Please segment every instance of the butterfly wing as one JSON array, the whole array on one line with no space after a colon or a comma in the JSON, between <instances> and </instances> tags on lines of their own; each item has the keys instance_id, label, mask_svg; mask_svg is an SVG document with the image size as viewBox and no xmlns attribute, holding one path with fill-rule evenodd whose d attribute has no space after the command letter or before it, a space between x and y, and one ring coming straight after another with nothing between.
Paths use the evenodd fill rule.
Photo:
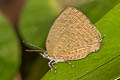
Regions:
<instances>
[{"instance_id":1,"label":"butterfly wing","mask_svg":"<svg viewBox=\"0 0 120 80\"><path fill-rule=\"evenodd\" d=\"M67 60L74 60L83 58L89 54L90 53L98 50L100 46L101 40L101 36L98 30L93 26L89 20L83 13L78 10L74 8L68 7L63 11L55 21L50 30L46 41L46 46L48 53L49 56L53 57L57 60L61 60L60 59L64 61Z\"/></svg>"}]
</instances>

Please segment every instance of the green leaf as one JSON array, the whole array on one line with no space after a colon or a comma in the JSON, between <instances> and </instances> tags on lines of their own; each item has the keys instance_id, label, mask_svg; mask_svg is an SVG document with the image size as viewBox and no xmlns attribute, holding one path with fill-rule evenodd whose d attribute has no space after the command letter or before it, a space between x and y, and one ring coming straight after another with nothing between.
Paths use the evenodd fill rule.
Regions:
<instances>
[{"instance_id":1,"label":"green leaf","mask_svg":"<svg viewBox=\"0 0 120 80\"><path fill-rule=\"evenodd\" d=\"M17 40L16 34L12 28L12 26L4 16L3 18L3 16L0 12L0 80L13 80L14 76L15 78L16 73L18 70L18 69L20 62L20 49L19 49L20 47L18 43L18 38Z\"/></svg>"},{"instance_id":2,"label":"green leaf","mask_svg":"<svg viewBox=\"0 0 120 80\"><path fill-rule=\"evenodd\" d=\"M87 57L83 59L75 61L72 61L72 63L76 65L76 68L70 68L72 67L64 63L59 63L56 65L57 69L57 74L53 74L55 73L50 71L41 79L44 80L112 80L116 78L120 75L120 44L120 37L119 39L120 31L120 13L120 4L119 4L116 6L111 10L101 19L95 25L100 31L102 34L102 35L106 34L106 36L103 41L103 42L107 42L105 44L101 46L101 48L98 52L94 53L91 54Z\"/></svg>"},{"instance_id":3,"label":"green leaf","mask_svg":"<svg viewBox=\"0 0 120 80\"><path fill-rule=\"evenodd\" d=\"M42 1L38 0L29 0L27 5L25 7L22 14L19 26L20 26L20 33L22 36L23 40L25 40L25 41L36 45L41 47L45 49L45 43L48 33L48 32L54 21L60 13L65 7L65 6L70 5L69 3L64 5L63 5L56 1L58 0L46 0ZM90 19L93 23L97 22L100 18L112 8L120 1L118 0L105 0L107 1L101 0L94 0L91 2L86 3L83 5L81 5L79 4L81 0L76 0L77 2L77 4L72 5L72 6L77 8L84 12ZM36 79L36 80L42 77L48 70L49 69L47 63L48 61L44 59L40 58L41 59L37 59L35 64L33 66L31 70L30 69L29 78L26 80L31 80ZM41 72L37 72L39 74L36 74L36 70ZM64 4L64 0L60 0L63 1Z\"/></svg>"}]
</instances>

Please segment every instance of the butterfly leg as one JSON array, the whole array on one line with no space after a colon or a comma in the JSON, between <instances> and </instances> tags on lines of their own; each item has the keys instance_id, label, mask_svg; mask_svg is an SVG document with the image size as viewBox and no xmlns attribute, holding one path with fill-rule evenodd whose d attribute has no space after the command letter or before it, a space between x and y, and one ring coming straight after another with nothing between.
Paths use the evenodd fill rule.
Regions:
<instances>
[{"instance_id":1,"label":"butterfly leg","mask_svg":"<svg viewBox=\"0 0 120 80\"><path fill-rule=\"evenodd\" d=\"M53 61L52 59L51 61L49 61L48 65L50 68L52 72L53 68L51 64Z\"/></svg>"},{"instance_id":2,"label":"butterfly leg","mask_svg":"<svg viewBox=\"0 0 120 80\"><path fill-rule=\"evenodd\" d=\"M101 43L100 41L101 45L103 45L107 42L103 42L102 40L107 36L105 35L101 38Z\"/></svg>"},{"instance_id":3,"label":"butterfly leg","mask_svg":"<svg viewBox=\"0 0 120 80\"><path fill-rule=\"evenodd\" d=\"M103 35L102 40L107 36L105 35Z\"/></svg>"},{"instance_id":4,"label":"butterfly leg","mask_svg":"<svg viewBox=\"0 0 120 80\"><path fill-rule=\"evenodd\" d=\"M56 67L55 66L56 62L54 62L56 61L52 62L52 66L54 69L56 74Z\"/></svg>"},{"instance_id":5,"label":"butterfly leg","mask_svg":"<svg viewBox=\"0 0 120 80\"><path fill-rule=\"evenodd\" d=\"M65 62L72 66L73 69L75 66L76 65L74 65L69 61L67 61Z\"/></svg>"}]
</instances>

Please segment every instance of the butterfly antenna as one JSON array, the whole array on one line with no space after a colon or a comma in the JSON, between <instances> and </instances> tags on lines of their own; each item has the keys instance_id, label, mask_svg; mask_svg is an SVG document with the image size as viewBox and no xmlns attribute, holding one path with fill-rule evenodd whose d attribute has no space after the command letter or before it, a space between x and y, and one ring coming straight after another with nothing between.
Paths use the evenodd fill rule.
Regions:
<instances>
[{"instance_id":1,"label":"butterfly antenna","mask_svg":"<svg viewBox=\"0 0 120 80\"><path fill-rule=\"evenodd\" d=\"M22 41L24 44L34 47L40 50L33 50L37 52L37 51L41 52L39 51L44 52L44 50L38 46L35 45L24 41ZM27 51L28 51L28 50L27 49ZM31 49L31 51L32 51L32 50Z\"/></svg>"}]
</instances>

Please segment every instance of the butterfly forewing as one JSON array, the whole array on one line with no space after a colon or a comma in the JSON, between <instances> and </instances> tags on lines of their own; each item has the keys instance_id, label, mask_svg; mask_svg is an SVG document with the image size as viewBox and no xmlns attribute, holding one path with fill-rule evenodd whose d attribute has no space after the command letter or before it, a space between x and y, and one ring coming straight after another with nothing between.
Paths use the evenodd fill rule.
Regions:
<instances>
[{"instance_id":1,"label":"butterfly forewing","mask_svg":"<svg viewBox=\"0 0 120 80\"><path fill-rule=\"evenodd\" d=\"M46 46L48 53L49 56L54 57L57 61L57 59L59 60L60 59L64 61L69 60L74 60L83 58L89 54L90 53L98 50L100 46L101 38L101 36L98 30L93 26L89 20L83 13L78 10L74 8L69 7L64 10L55 21L50 30L46 41Z\"/></svg>"}]
</instances>

